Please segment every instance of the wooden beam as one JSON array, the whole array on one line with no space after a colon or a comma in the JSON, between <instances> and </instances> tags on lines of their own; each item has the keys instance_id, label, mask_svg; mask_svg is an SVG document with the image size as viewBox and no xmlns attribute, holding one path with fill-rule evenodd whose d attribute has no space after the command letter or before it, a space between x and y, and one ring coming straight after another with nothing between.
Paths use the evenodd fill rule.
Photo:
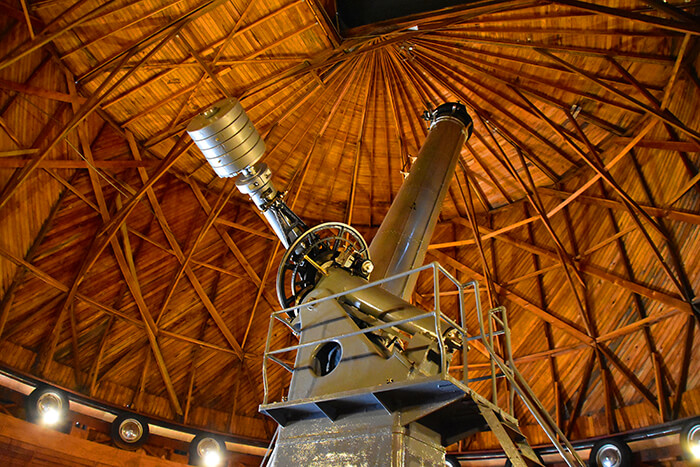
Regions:
<instances>
[{"instance_id":1,"label":"wooden beam","mask_svg":"<svg viewBox=\"0 0 700 467\"><path fill-rule=\"evenodd\" d=\"M306 5L308 6L316 20L322 29L324 35L328 42L329 46L334 47L339 47L343 39L335 28L325 12L324 8L319 5L318 0L305 0Z\"/></svg>"},{"instance_id":2,"label":"wooden beam","mask_svg":"<svg viewBox=\"0 0 700 467\"><path fill-rule=\"evenodd\" d=\"M18 149L12 150L0 151L0 158L11 157L17 156L32 155L36 154L40 150L33 148L27 149Z\"/></svg>"},{"instance_id":3,"label":"wooden beam","mask_svg":"<svg viewBox=\"0 0 700 467\"><path fill-rule=\"evenodd\" d=\"M598 344L597 347L605 355L606 359L612 363L620 372L644 398L654 409L658 409L658 401L654 395L625 364L621 361L619 357L611 351L609 349L605 344Z\"/></svg>"},{"instance_id":4,"label":"wooden beam","mask_svg":"<svg viewBox=\"0 0 700 467\"><path fill-rule=\"evenodd\" d=\"M72 97L68 94L62 92L45 89L29 85L25 83L19 83L5 79L0 79L0 89L3 89L18 92L23 94L30 95L63 102L72 103ZM87 100L82 97L78 97L79 103L83 103Z\"/></svg>"},{"instance_id":5,"label":"wooden beam","mask_svg":"<svg viewBox=\"0 0 700 467\"><path fill-rule=\"evenodd\" d=\"M233 97L230 91L224 87L218 77L210 66L189 43L182 32L177 37L184 46L188 53L192 55L192 56L200 66L204 72L224 96L229 99ZM222 48L220 48L219 53L220 53Z\"/></svg>"},{"instance_id":6,"label":"wooden beam","mask_svg":"<svg viewBox=\"0 0 700 467\"><path fill-rule=\"evenodd\" d=\"M670 219L691 224L700 225L700 214L681 211L670 208L659 208L647 205L640 205L641 209L651 216ZM608 208L628 212L623 203L607 198L593 196L583 195L577 197L577 201L586 205L598 206L602 208ZM538 187L538 192L548 196L560 199L567 199L572 193L545 187Z\"/></svg>"},{"instance_id":7,"label":"wooden beam","mask_svg":"<svg viewBox=\"0 0 700 467\"><path fill-rule=\"evenodd\" d=\"M636 135L623 149L618 152L616 156L610 158L605 167L609 170L619 162L636 144L640 140L653 128L656 122L652 120L638 124L637 127L642 126L642 129L638 131ZM566 199L547 212L548 216L551 217L573 201L599 180L600 177L596 174L587 182L573 193ZM538 216L531 217L514 223L508 226L502 228L483 238L488 238L508 232L532 222L539 220ZM434 249L468 245L473 244L473 240L460 241L431 245L428 249ZM698 181L693 180L691 186Z\"/></svg>"},{"instance_id":8,"label":"wooden beam","mask_svg":"<svg viewBox=\"0 0 700 467\"><path fill-rule=\"evenodd\" d=\"M499 304L498 298L495 292L494 279L492 276L486 257L485 252L481 239L481 235L476 222L476 218L471 191L471 185L467 182L466 188L467 194L467 213L470 227L478 249L482 265L483 277L485 278L487 287L487 293L489 301L489 305L491 309L496 308Z\"/></svg>"},{"instance_id":9,"label":"wooden beam","mask_svg":"<svg viewBox=\"0 0 700 467\"><path fill-rule=\"evenodd\" d=\"M121 61L124 57L133 55L136 51L141 50L153 41L165 33L168 38L172 37L187 24L201 16L211 11L224 2L224 0L209 0L204 3L188 11L187 13L155 31L140 39L135 43L123 49L115 55L92 68L89 71L78 78L78 82L83 83L88 81L106 67L114 63Z\"/></svg>"},{"instance_id":10,"label":"wooden beam","mask_svg":"<svg viewBox=\"0 0 700 467\"><path fill-rule=\"evenodd\" d=\"M618 428L613 405L612 386L615 384L609 369L603 360L600 350L596 348L595 352L599 370L599 376L603 384L603 389L605 413L606 424L607 430L607 434L613 434L617 432Z\"/></svg>"},{"instance_id":11,"label":"wooden beam","mask_svg":"<svg viewBox=\"0 0 700 467\"><path fill-rule=\"evenodd\" d=\"M642 148L648 148L674 151L693 152L700 152L700 144L695 141L672 141L653 139L643 139L637 143L637 147ZM614 144L625 145L632 139L630 137L617 137L610 141Z\"/></svg>"},{"instance_id":12,"label":"wooden beam","mask_svg":"<svg viewBox=\"0 0 700 467\"><path fill-rule=\"evenodd\" d=\"M482 160L480 155L474 149L471 144L467 140L466 146L472 155L473 158L476 163L487 176L493 185L499 192L504 198L508 204L512 204L513 200L508 193L503 187L498 179L488 167L486 163Z\"/></svg>"},{"instance_id":13,"label":"wooden beam","mask_svg":"<svg viewBox=\"0 0 700 467\"><path fill-rule=\"evenodd\" d=\"M41 245L53 224L53 222L65 198L67 190L62 190L57 199L53 204L48 214L28 249L23 260L27 263L32 263L38 254ZM15 295L18 289L22 284L28 270L24 267L18 265L18 269L16 270L11 283L7 287L0 303L0 337L2 337L13 303Z\"/></svg>"},{"instance_id":14,"label":"wooden beam","mask_svg":"<svg viewBox=\"0 0 700 467\"><path fill-rule=\"evenodd\" d=\"M88 264L86 264L86 270L90 268L107 245L148 190L172 167L182 154L186 152L193 143L183 138L174 145L149 179L147 183L125 203L123 207L112 216L109 222L103 225L96 236L98 241L93 250L88 253ZM82 281L82 277L78 280Z\"/></svg>"},{"instance_id":15,"label":"wooden beam","mask_svg":"<svg viewBox=\"0 0 700 467\"><path fill-rule=\"evenodd\" d=\"M43 160L36 164L36 168L47 169L91 169L89 168L116 170L140 168L146 167L151 168L157 166L160 161L154 160L135 161L119 160L94 160L91 162L83 160L60 160L55 159L51 160ZM0 169L5 168L23 168L33 163L33 159L26 159L11 157L0 157ZM36 153L36 150L20 150L23 151ZM8 151L10 154L19 152L21 151Z\"/></svg>"},{"instance_id":16,"label":"wooden beam","mask_svg":"<svg viewBox=\"0 0 700 467\"><path fill-rule=\"evenodd\" d=\"M596 149L591 143L576 120L569 111L565 110L567 117L588 147L590 155L581 150L564 135L560 135L586 162L602 179L606 181L623 200L626 209L649 246L666 274L682 295L687 294L679 279L674 273L638 217L639 214L661 236L665 243L669 245L669 239L664 230L640 207L638 203L629 196L613 178L611 174L603 167L603 162ZM544 120L556 131L557 131L551 120L547 117L522 94L515 90L536 112ZM691 298L687 295L686 299Z\"/></svg>"},{"instance_id":17,"label":"wooden beam","mask_svg":"<svg viewBox=\"0 0 700 467\"><path fill-rule=\"evenodd\" d=\"M88 393L91 397L95 396L98 383L98 376L104 353L110 336L110 332L112 325L114 322L114 316L112 314L106 318L106 321L98 349L96 357L93 361L90 371L90 381Z\"/></svg>"},{"instance_id":18,"label":"wooden beam","mask_svg":"<svg viewBox=\"0 0 700 467\"><path fill-rule=\"evenodd\" d=\"M158 329L146 304L135 271L132 253L127 242L123 250L116 237L112 237L110 241L117 263L128 287L137 305L141 318L144 322L149 344L170 399L171 404L176 415L182 416L182 410L157 339ZM89 174L102 219L106 223L110 220L110 216L99 180L99 176L94 169L90 166ZM78 126L78 134L84 154L88 162L93 162L92 150L87 139L87 126L82 125ZM66 73L69 89L72 95L77 94L73 77ZM79 110L77 102L73 104L75 112ZM73 303L71 299L71 307Z\"/></svg>"},{"instance_id":19,"label":"wooden beam","mask_svg":"<svg viewBox=\"0 0 700 467\"><path fill-rule=\"evenodd\" d=\"M698 18L692 14L688 13L682 9L677 7L674 5L658 0L642 0L643 2L664 14L673 18L678 21L686 23L694 24L698 22Z\"/></svg>"},{"instance_id":20,"label":"wooden beam","mask_svg":"<svg viewBox=\"0 0 700 467\"><path fill-rule=\"evenodd\" d=\"M663 375L661 365L662 359L657 350L656 344L649 327L642 327L647 349L654 368L655 381L656 385L658 406L662 421L666 421L666 398L664 394L664 386ZM623 262L628 280L634 280L635 277L633 268L623 241L618 237L616 245ZM633 294L633 303L639 319L645 319L648 314L645 306L639 294ZM612 209L606 209L607 213L613 232L618 233L619 231L618 223L613 214ZM601 190L605 196L606 190L601 181ZM635 168L639 168L633 156Z\"/></svg>"},{"instance_id":21,"label":"wooden beam","mask_svg":"<svg viewBox=\"0 0 700 467\"><path fill-rule=\"evenodd\" d=\"M681 368L679 373L675 391L673 395L672 414L672 418L675 419L679 417L682 404L682 397L687 388L687 382L689 374L690 364L692 359L694 344L696 322L697 318L690 315L686 320L685 329L685 335L682 342L682 347L680 356Z\"/></svg>"},{"instance_id":22,"label":"wooden beam","mask_svg":"<svg viewBox=\"0 0 700 467\"><path fill-rule=\"evenodd\" d=\"M641 53L633 51L619 50L612 52L608 49L560 44L553 44L544 42L530 41L526 42L521 40L497 38L485 36L471 35L460 34L460 35L449 34L448 32L432 32L431 38L420 38L421 43L422 41L440 42L440 40L447 45L456 42L468 45L479 44L484 44L498 46L502 48L511 48L532 50L539 47L566 53L570 55L579 56L601 58L606 57L613 53L613 56L629 61L655 64L666 65L673 61L673 58L668 56L659 54Z\"/></svg>"},{"instance_id":23,"label":"wooden beam","mask_svg":"<svg viewBox=\"0 0 700 467\"><path fill-rule=\"evenodd\" d=\"M214 221L215 224L221 225L232 228L255 235L268 240L277 240L277 237L273 234L266 232L260 230L241 223L231 221L219 218Z\"/></svg>"},{"instance_id":24,"label":"wooden beam","mask_svg":"<svg viewBox=\"0 0 700 467\"><path fill-rule=\"evenodd\" d=\"M229 183L232 179L227 179L227 183L222 190L218 198L215 206L208 214L208 218L200 228L197 237L189 248L187 254L183 256L180 262L181 263L167 290L166 294L160 309L156 323L159 323L168 306L169 302L173 295L182 276L188 268L189 262L198 246L226 204L228 200L233 194L235 190L235 184ZM177 253L179 246L170 245Z\"/></svg>"},{"instance_id":25,"label":"wooden beam","mask_svg":"<svg viewBox=\"0 0 700 467\"><path fill-rule=\"evenodd\" d=\"M567 109L564 110L565 114L589 149L589 154L579 148L567 135L563 134L550 118L546 116L543 112L521 93L515 88L510 88L516 93L525 101L536 114L541 119L567 143L602 179L606 181L625 202L627 206L627 210L631 206L644 217L657 232L660 233L658 226L639 206L621 187L614 179L610 173L604 168L602 160L597 150L592 144L577 121Z\"/></svg>"},{"instance_id":26,"label":"wooden beam","mask_svg":"<svg viewBox=\"0 0 700 467\"><path fill-rule=\"evenodd\" d=\"M636 282L623 278L596 266L574 259L573 261L581 272L614 284L627 290L632 293L636 293L687 313L692 313L690 305L682 299L650 288ZM533 245L506 235L501 235L496 237L505 242L529 252L545 257L556 262L558 258L555 252L544 248ZM483 226L479 226L480 230L488 234L496 232Z\"/></svg>"},{"instance_id":27,"label":"wooden beam","mask_svg":"<svg viewBox=\"0 0 700 467\"><path fill-rule=\"evenodd\" d=\"M650 25L673 31L696 34L700 34L700 26L697 22L691 23L684 21L677 21L646 15L632 11L579 1L580 0L556 0L553 2L588 11L591 11L603 15L625 19L643 24Z\"/></svg>"},{"instance_id":28,"label":"wooden beam","mask_svg":"<svg viewBox=\"0 0 700 467\"><path fill-rule=\"evenodd\" d=\"M75 301L69 306L68 315L71 334L71 347L73 356L74 374L75 384L76 388L81 389L83 388L83 384L81 364L78 336L77 323L75 313Z\"/></svg>"},{"instance_id":29,"label":"wooden beam","mask_svg":"<svg viewBox=\"0 0 700 467\"><path fill-rule=\"evenodd\" d=\"M9 251L0 246L0 255L17 265L25 268L36 277L43 282L60 291L66 293L70 292L70 287L59 281L44 271L18 257ZM100 312L118 318L133 327L140 330L145 328L144 322L136 319L118 310L108 306L92 298L80 293L76 293L75 298L94 308ZM226 349L207 342L202 341L172 332L160 330L159 334L182 342L186 342L190 344L208 348L229 355L234 355L232 350Z\"/></svg>"},{"instance_id":30,"label":"wooden beam","mask_svg":"<svg viewBox=\"0 0 700 467\"><path fill-rule=\"evenodd\" d=\"M492 208L491 204L490 204L486 195L480 185L474 172L468 169L461 156L458 163L464 177L467 182L474 188L476 197L479 201L485 212L489 212ZM461 190L462 184L458 184Z\"/></svg>"},{"instance_id":31,"label":"wooden beam","mask_svg":"<svg viewBox=\"0 0 700 467\"><path fill-rule=\"evenodd\" d=\"M455 82L459 82L450 69L444 63L426 55L420 55L432 63L424 64L421 59L414 62L420 64L423 72L428 80L435 80L439 82L446 89L461 99L470 108L478 115L488 120L494 128L496 128L503 138L513 146L519 149L525 153L530 161L547 177L553 182L558 178L551 168L538 158L533 150L526 145L518 138L503 124L496 118L470 98L450 84L443 80L440 76L436 75L434 70L439 70L443 75L452 78ZM532 128L520 120L505 108L499 105L499 110L509 118L514 119L531 135L545 144L564 158L568 160L568 156L559 148L554 145ZM483 98L478 93L478 97ZM473 93L474 89L470 89Z\"/></svg>"},{"instance_id":32,"label":"wooden beam","mask_svg":"<svg viewBox=\"0 0 700 467\"><path fill-rule=\"evenodd\" d=\"M67 295L58 314L57 324L63 322L67 308L78 295L77 290L87 272L94 264L107 245L111 243L119 228L145 191L149 187L162 176L182 152L177 151L181 146L176 144L172 151L163 161L160 167L161 170L157 171L139 193L133 196L125 206L113 216L111 220L103 226L102 234L98 233L93 239L92 243L79 268L71 286L66 289ZM44 358L42 365L42 373L46 372L51 362L51 356L57 344L59 327L58 325L52 339L47 343L48 349L48 358ZM119 250L115 248L115 256L118 257Z\"/></svg>"},{"instance_id":33,"label":"wooden beam","mask_svg":"<svg viewBox=\"0 0 700 467\"><path fill-rule=\"evenodd\" d=\"M236 258L243 268L246 273L257 287L262 287L262 281L248 261L227 232L216 224L213 225L215 229L226 245ZM209 215L213 210L197 185L190 181L189 185L205 213ZM276 308L278 305L277 298L272 296L269 292L264 292L263 296L272 308Z\"/></svg>"},{"instance_id":34,"label":"wooden beam","mask_svg":"<svg viewBox=\"0 0 700 467\"><path fill-rule=\"evenodd\" d=\"M66 58L96 43L109 37L118 32L128 28L157 14L167 9L177 5L186 0L174 0L164 5L157 8L147 13L138 15L135 19L121 25L117 28L107 32L103 31L93 39L81 41L80 45L71 50L64 53L59 57L61 61L65 61ZM133 4L126 4L121 7L106 13L110 14L118 13L119 11L132 5Z\"/></svg>"},{"instance_id":35,"label":"wooden beam","mask_svg":"<svg viewBox=\"0 0 700 467\"><path fill-rule=\"evenodd\" d=\"M4 206L17 189L29 176L33 171L63 139L72 130L81 122L97 109L100 103L115 89L119 86L137 70L138 66L119 76L114 84L111 84L112 80L119 74L119 68L115 69L100 85L98 88L87 100L73 116L70 120L45 148L37 158L32 159L32 163L24 168L12 182L7 184L0 197L0 209ZM168 43L171 38L178 31L175 30L154 47L139 61L139 65L143 64ZM122 66L131 55L126 55L121 62Z\"/></svg>"},{"instance_id":36,"label":"wooden beam","mask_svg":"<svg viewBox=\"0 0 700 467\"><path fill-rule=\"evenodd\" d=\"M25 21L24 13L23 11L5 2L0 2L0 12L3 12L7 17L12 18L20 22ZM29 15L30 21L36 26L43 29L44 25L43 22L33 15ZM32 2L32 6L35 6L35 2Z\"/></svg>"},{"instance_id":37,"label":"wooden beam","mask_svg":"<svg viewBox=\"0 0 700 467\"><path fill-rule=\"evenodd\" d=\"M468 78L479 86L488 89L495 95L504 96L503 91L487 83L500 83L506 86L515 86L522 92L532 96L542 102L562 110L570 108L569 104L525 83L530 80L543 85L559 87L558 83L544 79L537 75L522 75L522 71L509 68L499 63L495 63L485 60L478 53L474 56L466 56L462 53L455 53L454 48L446 43L439 42L439 46L430 41L422 41L420 43L427 42L427 50L445 57L451 62L456 62L485 77L487 82L477 81L472 77ZM598 102L614 106L622 110L640 112L634 107L612 99L564 85L561 90ZM615 134L622 134L620 128L585 111L581 111L578 116L599 127ZM569 164L578 165L576 161L559 147L555 145L558 154L566 159ZM508 98L508 101L530 113L528 108L513 98ZM495 68L500 71L507 73L510 77L495 74L490 69L485 67ZM564 127L560 126L561 131L571 133L573 137L577 136ZM448 62L446 68L450 67Z\"/></svg>"},{"instance_id":38,"label":"wooden beam","mask_svg":"<svg viewBox=\"0 0 700 467\"><path fill-rule=\"evenodd\" d=\"M648 106L611 85L602 81L591 73L553 54L547 48L535 48L535 50L544 56L568 68L577 74L597 84L604 89L620 97L645 112L653 115L660 120L671 125L684 133L697 140L700 139L700 133L690 128L681 121L674 115L666 110L659 110Z\"/></svg>"},{"instance_id":39,"label":"wooden beam","mask_svg":"<svg viewBox=\"0 0 700 467\"><path fill-rule=\"evenodd\" d=\"M654 372L655 385L657 396L659 415L662 421L666 421L669 420L668 401L664 387L663 360L660 354L658 352L653 354L652 361Z\"/></svg>"},{"instance_id":40,"label":"wooden beam","mask_svg":"<svg viewBox=\"0 0 700 467\"><path fill-rule=\"evenodd\" d=\"M593 367L596 357L596 350L592 349L587 362L584 368L583 376L581 379L581 383L575 399L565 434L568 437L570 437L581 410L590 386Z\"/></svg>"},{"instance_id":41,"label":"wooden beam","mask_svg":"<svg viewBox=\"0 0 700 467\"><path fill-rule=\"evenodd\" d=\"M52 28L53 22L48 25L37 35L30 40L21 44L5 56L0 63L0 70L10 66L26 56L38 50L60 36L68 32L84 23L98 14L102 11L110 7L114 0L101 3L100 5L84 14L79 18L68 24L64 24L57 28ZM64 12L66 16L58 15L57 18L63 20L69 16ZM77 6L82 2L76 2L73 7Z\"/></svg>"},{"instance_id":42,"label":"wooden beam","mask_svg":"<svg viewBox=\"0 0 700 467\"><path fill-rule=\"evenodd\" d=\"M188 264L188 260L191 259L197 240L186 257L178 242L169 226L162 209L152 189L147 194L150 203L160 226L174 253L180 264L180 271L184 271L198 296L235 354L241 359L243 358L243 351L238 343L221 315L214 305L213 301L209 298L194 272ZM141 156L137 145L132 133L128 132L126 134L128 143L133 155L136 160L140 160ZM148 179L148 175L144 169L138 170L142 181L145 185ZM159 314L156 323L158 323L163 314L164 306ZM226 198L220 204L225 205ZM171 293L174 289L173 285L170 289ZM167 303L168 295L165 300Z\"/></svg>"},{"instance_id":43,"label":"wooden beam","mask_svg":"<svg viewBox=\"0 0 700 467\"><path fill-rule=\"evenodd\" d=\"M193 84L187 86L177 91L164 100L159 101L142 110L120 124L124 127L127 127L165 105L171 103L173 98L181 96L190 92L199 85L199 80ZM277 46L281 43L298 35L316 26L316 22L304 26L278 39L267 45L257 49L244 57L246 59L251 59L256 57ZM231 67L224 67L219 70L212 73L218 78L222 77L231 72Z\"/></svg>"}]
</instances>

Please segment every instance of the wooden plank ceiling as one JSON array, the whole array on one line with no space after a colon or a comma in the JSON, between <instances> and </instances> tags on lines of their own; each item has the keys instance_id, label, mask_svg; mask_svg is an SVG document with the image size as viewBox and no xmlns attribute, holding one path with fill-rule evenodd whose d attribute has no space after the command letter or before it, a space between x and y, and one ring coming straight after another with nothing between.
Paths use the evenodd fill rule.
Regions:
<instances>
[{"instance_id":1,"label":"wooden plank ceiling","mask_svg":"<svg viewBox=\"0 0 700 467\"><path fill-rule=\"evenodd\" d=\"M218 179L182 131L189 120L215 100L239 97L267 144L266 161L295 211L309 223L340 221L352 223L371 239L427 133L420 113L450 99L465 102L475 122L475 132L465 147L429 253L463 280L480 279L485 303L508 306L516 358L538 395L575 440L686 417L700 385L697 290L700 286L700 186L698 176L700 141L697 2L646 0L476 1L465 6L338 34L316 0L108 0L11 0L0 4L0 366L47 380L107 404L182 423L256 439L267 439L275 427L256 412L262 397L261 360L269 313L277 308L273 285L281 250L265 223L229 181ZM271 373L271 397L281 397L287 377L279 367ZM469 368L478 376L488 370L483 355L472 349ZM432 288L420 281L415 300L429 303ZM488 438L460 448L490 447ZM517 415L533 424L523 407L515 405Z\"/></svg>"}]
</instances>

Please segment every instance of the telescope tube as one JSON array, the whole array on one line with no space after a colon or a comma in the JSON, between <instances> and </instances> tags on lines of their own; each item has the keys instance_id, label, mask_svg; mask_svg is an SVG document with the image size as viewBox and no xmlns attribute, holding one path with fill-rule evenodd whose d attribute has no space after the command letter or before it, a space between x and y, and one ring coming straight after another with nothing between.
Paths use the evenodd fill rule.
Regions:
<instances>
[{"instance_id":1,"label":"telescope tube","mask_svg":"<svg viewBox=\"0 0 700 467\"><path fill-rule=\"evenodd\" d=\"M464 105L457 103L446 103L439 106L430 116L431 125L427 139L420 150L416 161L408 177L404 182L369 247L370 256L375 266L372 275L374 281L407 271L422 265L450 182L454 174L457 161L464 143L470 137L473 127L473 123ZM383 285L386 290L406 300L410 300L417 278L414 274L407 277L400 278Z\"/></svg>"}]
</instances>

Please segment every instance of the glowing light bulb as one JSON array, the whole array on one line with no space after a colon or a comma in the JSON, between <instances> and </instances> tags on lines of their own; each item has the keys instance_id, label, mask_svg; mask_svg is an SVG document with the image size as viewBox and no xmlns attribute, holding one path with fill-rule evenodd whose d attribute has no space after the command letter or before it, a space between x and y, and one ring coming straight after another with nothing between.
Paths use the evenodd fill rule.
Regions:
<instances>
[{"instance_id":1,"label":"glowing light bulb","mask_svg":"<svg viewBox=\"0 0 700 467\"><path fill-rule=\"evenodd\" d=\"M53 408L48 408L43 412L42 417L42 424L50 426L57 424L60 419L60 413L57 409Z\"/></svg>"},{"instance_id":2,"label":"glowing light bulb","mask_svg":"<svg viewBox=\"0 0 700 467\"><path fill-rule=\"evenodd\" d=\"M220 465L222 461L222 445L215 439L207 436L199 441L196 448L200 459L200 465L208 467L216 467Z\"/></svg>"},{"instance_id":3,"label":"glowing light bulb","mask_svg":"<svg viewBox=\"0 0 700 467\"><path fill-rule=\"evenodd\" d=\"M42 424L49 426L55 425L60 422L65 410L64 404L59 394L52 392L45 392L38 398L36 407Z\"/></svg>"},{"instance_id":4,"label":"glowing light bulb","mask_svg":"<svg viewBox=\"0 0 700 467\"><path fill-rule=\"evenodd\" d=\"M700 460L700 443L693 443L690 447L690 449L691 453L696 460Z\"/></svg>"},{"instance_id":5,"label":"glowing light bulb","mask_svg":"<svg viewBox=\"0 0 700 467\"><path fill-rule=\"evenodd\" d=\"M221 461L221 457L218 452L213 450L208 450L203 457L203 465L209 467L214 467L219 466Z\"/></svg>"}]
</instances>

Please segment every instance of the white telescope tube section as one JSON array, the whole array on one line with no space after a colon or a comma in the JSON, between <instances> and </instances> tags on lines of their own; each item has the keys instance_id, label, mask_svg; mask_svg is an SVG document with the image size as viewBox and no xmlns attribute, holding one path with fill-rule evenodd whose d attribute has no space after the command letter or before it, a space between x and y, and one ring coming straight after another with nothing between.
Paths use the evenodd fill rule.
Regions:
<instances>
[{"instance_id":1,"label":"white telescope tube section","mask_svg":"<svg viewBox=\"0 0 700 467\"><path fill-rule=\"evenodd\" d=\"M374 281L407 271L422 265L448 188L454 174L457 161L465 141L471 134L473 126L472 121L463 105L458 103L447 103L438 107L432 114L430 131L407 178L401 187L384 220L369 247L370 256L375 266L372 276ZM408 301L413 291L417 278L414 274L389 282L383 286L386 290Z\"/></svg>"}]
</instances>

